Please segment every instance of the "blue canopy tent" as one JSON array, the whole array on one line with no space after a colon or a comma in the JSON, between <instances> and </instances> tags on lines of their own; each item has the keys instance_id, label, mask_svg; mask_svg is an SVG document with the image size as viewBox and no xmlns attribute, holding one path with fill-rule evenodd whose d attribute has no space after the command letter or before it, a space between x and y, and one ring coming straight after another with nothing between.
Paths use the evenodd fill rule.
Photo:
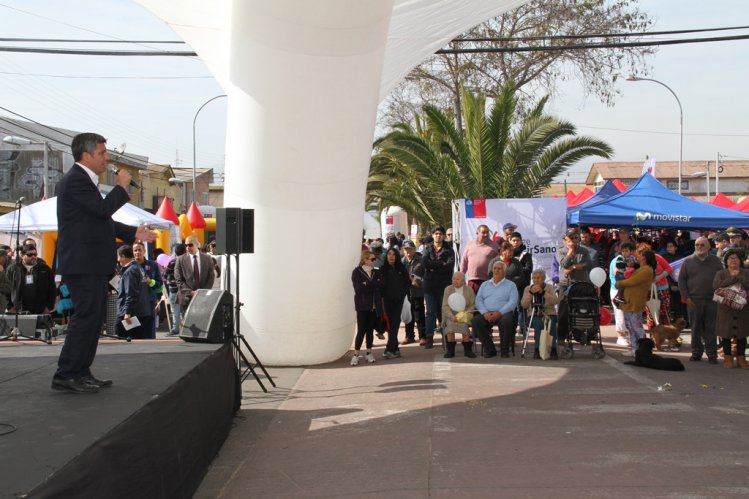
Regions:
<instances>
[{"instance_id":1,"label":"blue canopy tent","mask_svg":"<svg viewBox=\"0 0 749 499\"><path fill-rule=\"evenodd\" d=\"M713 229L724 229L728 227L749 228L749 214L730 209L726 209L692 200L669 190L647 172L625 191L587 206L575 207L568 212L568 225L578 224L599 227L624 226L656 228Z\"/></svg>"},{"instance_id":2,"label":"blue canopy tent","mask_svg":"<svg viewBox=\"0 0 749 499\"><path fill-rule=\"evenodd\" d=\"M611 180L607 180L601 188L591 197L585 201L579 204L569 208L567 213L568 225L573 225L569 221L572 214L587 206L591 206L621 193Z\"/></svg>"}]
</instances>

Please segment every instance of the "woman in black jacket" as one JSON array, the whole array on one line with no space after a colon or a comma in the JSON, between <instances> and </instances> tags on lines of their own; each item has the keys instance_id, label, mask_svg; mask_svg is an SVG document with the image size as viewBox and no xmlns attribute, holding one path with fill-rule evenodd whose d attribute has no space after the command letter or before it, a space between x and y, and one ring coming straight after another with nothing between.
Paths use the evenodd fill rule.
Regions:
<instances>
[{"instance_id":1,"label":"woman in black jacket","mask_svg":"<svg viewBox=\"0 0 749 499\"><path fill-rule=\"evenodd\" d=\"M354 290L354 299L357 318L357 333L355 339L355 350L351 360L351 366L359 365L360 351L363 340L366 336L366 362L373 363L375 359L371 352L373 344L375 323L378 316L383 315L381 289L383 285L382 275L378 269L374 268L374 264L377 259L373 252L367 251L362 251L359 264L352 272L352 282Z\"/></svg>"},{"instance_id":2,"label":"woman in black jacket","mask_svg":"<svg viewBox=\"0 0 749 499\"><path fill-rule=\"evenodd\" d=\"M391 248L386 253L385 262L381 269L384 281L383 292L383 298L386 315L388 319L388 339L383 357L387 359L396 358L401 356L399 348L398 333L401 320L401 315L404 299L410 290L410 279L409 274L402 262L397 249Z\"/></svg>"}]
</instances>

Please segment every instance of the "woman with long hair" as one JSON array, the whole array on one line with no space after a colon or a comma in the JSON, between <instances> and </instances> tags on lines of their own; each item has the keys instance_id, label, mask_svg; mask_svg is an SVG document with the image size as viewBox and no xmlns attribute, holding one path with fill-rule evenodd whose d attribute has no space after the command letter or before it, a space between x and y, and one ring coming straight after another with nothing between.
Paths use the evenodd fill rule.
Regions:
<instances>
[{"instance_id":1,"label":"woman with long hair","mask_svg":"<svg viewBox=\"0 0 749 499\"><path fill-rule=\"evenodd\" d=\"M404 300L410 290L411 283L409 275L401 260L398 249L390 247L385 256L385 261L380 270L383 277L383 301L388 323L388 338L383 358L387 359L396 358L401 356L399 347L398 334Z\"/></svg>"},{"instance_id":2,"label":"woman with long hair","mask_svg":"<svg viewBox=\"0 0 749 499\"><path fill-rule=\"evenodd\" d=\"M366 336L366 361L370 363L375 361L372 351L376 318L383 314L381 291L383 284L382 276L379 270L373 267L377 257L369 250L361 252L359 265L352 272L352 280L354 291L354 299L357 318L357 331L355 339L354 353L351 359L351 365L355 366L359 364L361 345Z\"/></svg>"},{"instance_id":3,"label":"woman with long hair","mask_svg":"<svg viewBox=\"0 0 749 499\"><path fill-rule=\"evenodd\" d=\"M644 250L637 253L638 268L627 278L616 282L616 287L624 290L624 302L619 305L624 315L625 325L630 337L630 349L622 354L626 356L634 356L638 340L645 337L642 321L642 316L645 311L650 289L655 277L655 269L657 265L654 253L648 250Z\"/></svg>"}]
</instances>

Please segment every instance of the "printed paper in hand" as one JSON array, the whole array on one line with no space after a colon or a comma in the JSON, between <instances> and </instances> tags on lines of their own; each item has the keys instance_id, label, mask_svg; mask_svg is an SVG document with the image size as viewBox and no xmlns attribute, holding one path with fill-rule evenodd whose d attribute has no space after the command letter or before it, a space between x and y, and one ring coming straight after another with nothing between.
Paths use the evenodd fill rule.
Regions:
<instances>
[{"instance_id":1,"label":"printed paper in hand","mask_svg":"<svg viewBox=\"0 0 749 499\"><path fill-rule=\"evenodd\" d=\"M130 318L130 322L128 325L127 321L123 320L121 321L123 326L126 331L130 330L141 325L141 324L137 316L134 316Z\"/></svg>"}]
</instances>

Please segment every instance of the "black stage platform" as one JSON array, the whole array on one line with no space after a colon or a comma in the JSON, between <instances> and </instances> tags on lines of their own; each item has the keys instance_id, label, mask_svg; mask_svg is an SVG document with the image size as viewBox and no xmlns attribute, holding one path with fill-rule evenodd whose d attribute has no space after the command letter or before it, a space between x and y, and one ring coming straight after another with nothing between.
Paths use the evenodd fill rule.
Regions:
<instances>
[{"instance_id":1,"label":"black stage platform","mask_svg":"<svg viewBox=\"0 0 749 499\"><path fill-rule=\"evenodd\" d=\"M97 377L113 379L115 385L96 394L80 395L54 391L49 388L61 346L58 340L52 345L35 342L0 342L0 497L63 498L172 498L191 497L229 432L234 411L238 404L238 380L230 344L185 343L178 339L126 341L101 340L93 369Z\"/></svg>"}]
</instances>

